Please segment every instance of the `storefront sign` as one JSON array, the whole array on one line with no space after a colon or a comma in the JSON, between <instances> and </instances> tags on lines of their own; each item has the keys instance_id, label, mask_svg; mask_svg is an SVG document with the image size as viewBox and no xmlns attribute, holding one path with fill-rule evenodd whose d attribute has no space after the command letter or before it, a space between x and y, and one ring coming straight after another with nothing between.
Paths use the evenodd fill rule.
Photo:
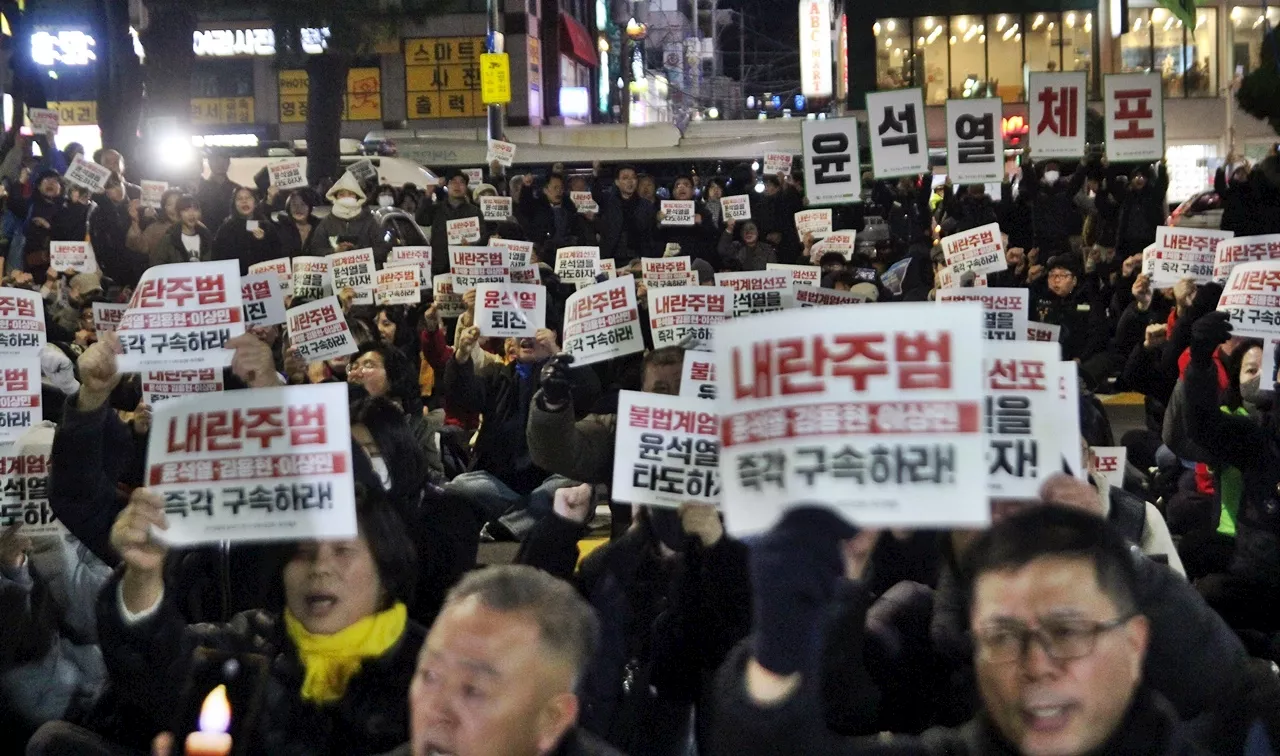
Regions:
<instances>
[{"instance_id":1,"label":"storefront sign","mask_svg":"<svg viewBox=\"0 0 1280 756\"><path fill-rule=\"evenodd\" d=\"M829 98L833 92L833 63L830 0L805 0L799 5L800 55L802 74L801 91L808 98Z\"/></svg>"},{"instance_id":2,"label":"storefront sign","mask_svg":"<svg viewBox=\"0 0 1280 756\"><path fill-rule=\"evenodd\" d=\"M485 116L486 109L481 97L480 57L485 49L484 37L434 37L406 39L404 45L407 119L414 120L478 117Z\"/></svg>"},{"instance_id":3,"label":"storefront sign","mask_svg":"<svg viewBox=\"0 0 1280 756\"><path fill-rule=\"evenodd\" d=\"M196 30L193 34L193 51L196 56L205 57L270 56L276 55L276 42L273 28L251 28L249 29L224 29ZM303 28L299 30L302 49L307 54L313 55L322 53L327 49L330 32L328 28Z\"/></svg>"}]
</instances>

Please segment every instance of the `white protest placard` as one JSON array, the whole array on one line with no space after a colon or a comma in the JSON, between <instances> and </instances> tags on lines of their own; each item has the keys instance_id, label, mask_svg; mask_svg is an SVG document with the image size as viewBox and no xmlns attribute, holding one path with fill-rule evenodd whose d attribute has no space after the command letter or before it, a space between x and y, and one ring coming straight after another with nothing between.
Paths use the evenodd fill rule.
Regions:
<instances>
[{"instance_id":1,"label":"white protest placard","mask_svg":"<svg viewBox=\"0 0 1280 756\"><path fill-rule=\"evenodd\" d=\"M286 314L290 342L307 364L354 354L358 351L357 344L351 332L336 296L331 296L289 309Z\"/></svg>"},{"instance_id":2,"label":"white protest placard","mask_svg":"<svg viewBox=\"0 0 1280 756\"><path fill-rule=\"evenodd\" d=\"M110 169L86 159L81 155L77 155L65 172L64 177L68 182L87 189L94 194L99 194L105 190L105 185L112 173Z\"/></svg>"},{"instance_id":3,"label":"white protest placard","mask_svg":"<svg viewBox=\"0 0 1280 756\"><path fill-rule=\"evenodd\" d=\"M715 360L713 353L690 350L685 351L679 396L687 398L695 398L705 400L715 400L717 392L716 387Z\"/></svg>"},{"instance_id":4,"label":"white protest placard","mask_svg":"<svg viewBox=\"0 0 1280 756\"><path fill-rule=\"evenodd\" d=\"M716 373L726 380L716 393L721 423L723 493L727 530L737 538L772 528L790 508L820 502L860 527L981 528L989 522L982 412L984 392L980 306L959 303L945 320L931 303L896 303L858 309L858 317L834 318L827 312L801 310L724 323L716 333Z\"/></svg>"},{"instance_id":5,"label":"white protest placard","mask_svg":"<svg viewBox=\"0 0 1280 756\"><path fill-rule=\"evenodd\" d=\"M430 288L432 283L432 259L433 255L432 248L428 246L400 246L392 248L387 257L387 265L417 265L420 269L420 280L423 288Z\"/></svg>"},{"instance_id":6,"label":"white protest placard","mask_svg":"<svg viewBox=\"0 0 1280 756\"><path fill-rule=\"evenodd\" d=\"M141 385L144 402L154 409L159 403L174 399L182 399L197 395L216 393L224 391L223 370L214 368L192 368L176 370L145 371L141 375Z\"/></svg>"},{"instance_id":7,"label":"white protest placard","mask_svg":"<svg viewBox=\"0 0 1280 756\"><path fill-rule=\"evenodd\" d=\"M1154 161L1163 159L1165 150L1162 72L1156 71L1150 73L1104 74L1104 96L1102 105L1104 109L1106 156L1110 163L1124 162Z\"/></svg>"},{"instance_id":8,"label":"white protest placard","mask_svg":"<svg viewBox=\"0 0 1280 756\"><path fill-rule=\"evenodd\" d=\"M619 392L611 495L614 500L640 505L678 507L686 501L717 505L720 499L718 420L712 404L704 400L626 390Z\"/></svg>"},{"instance_id":9,"label":"white protest placard","mask_svg":"<svg viewBox=\"0 0 1280 756\"><path fill-rule=\"evenodd\" d=\"M1280 334L1280 261L1261 261L1237 265L1232 270L1218 303L1217 310L1228 313L1233 326L1233 335L1267 339Z\"/></svg>"},{"instance_id":10,"label":"white protest placard","mask_svg":"<svg viewBox=\"0 0 1280 756\"><path fill-rule=\"evenodd\" d=\"M1090 450L1094 470L1104 476L1109 486L1115 488L1123 489L1127 458L1127 446L1111 447L1092 446Z\"/></svg>"},{"instance_id":11,"label":"white protest placard","mask_svg":"<svg viewBox=\"0 0 1280 756\"><path fill-rule=\"evenodd\" d=\"M648 289L693 286L700 286L700 276L696 271L686 270L672 273L655 274L651 277L644 277L644 283Z\"/></svg>"},{"instance_id":12,"label":"white protest placard","mask_svg":"<svg viewBox=\"0 0 1280 756\"><path fill-rule=\"evenodd\" d=\"M1152 284L1158 287L1171 286L1184 278L1193 278L1198 284L1212 281L1217 248L1223 242L1233 238L1234 232L1206 229L1162 226L1157 228L1155 244L1143 251L1143 273L1151 277Z\"/></svg>"},{"instance_id":13,"label":"white protest placard","mask_svg":"<svg viewBox=\"0 0 1280 756\"><path fill-rule=\"evenodd\" d=\"M1029 143L1032 160L1077 159L1085 156L1088 90L1087 71L1061 73L1033 72L1029 74Z\"/></svg>"},{"instance_id":14,"label":"white protest placard","mask_svg":"<svg viewBox=\"0 0 1280 756\"><path fill-rule=\"evenodd\" d=\"M947 269L957 278L968 272L979 274L1004 271L1008 268L1004 246L999 225L992 223L946 237L942 241Z\"/></svg>"},{"instance_id":15,"label":"white protest placard","mask_svg":"<svg viewBox=\"0 0 1280 756\"><path fill-rule=\"evenodd\" d=\"M1087 471L1082 463L1080 442L1081 436L1080 410L1079 367L1072 361L1059 361L1057 375L1059 387L1059 409L1057 433L1060 439L1062 452L1061 458L1071 474L1081 480L1087 480Z\"/></svg>"},{"instance_id":16,"label":"white protest placard","mask_svg":"<svg viewBox=\"0 0 1280 756\"><path fill-rule=\"evenodd\" d=\"M510 267L505 250L491 247L450 249L451 271L453 275L452 284L460 294L464 294L481 283L498 283L510 280Z\"/></svg>"},{"instance_id":17,"label":"white protest placard","mask_svg":"<svg viewBox=\"0 0 1280 756\"><path fill-rule=\"evenodd\" d=\"M533 338L538 330L546 326L546 290L543 286L503 282L481 284L476 287L476 304L475 323L484 337L500 337Z\"/></svg>"},{"instance_id":18,"label":"white protest placard","mask_svg":"<svg viewBox=\"0 0 1280 756\"><path fill-rule=\"evenodd\" d=\"M581 280L593 280L600 268L600 248L596 246L571 246L559 249L556 253L554 271L565 283Z\"/></svg>"},{"instance_id":19,"label":"white protest placard","mask_svg":"<svg viewBox=\"0 0 1280 756\"><path fill-rule=\"evenodd\" d=\"M417 265L405 264L389 266L375 273L375 302L378 306L401 305L415 305L421 302L422 285L421 280L421 270Z\"/></svg>"},{"instance_id":20,"label":"white protest placard","mask_svg":"<svg viewBox=\"0 0 1280 756\"><path fill-rule=\"evenodd\" d=\"M480 217L465 217L446 221L446 232L448 244L453 245L461 245L479 242L481 238Z\"/></svg>"},{"instance_id":21,"label":"white protest placard","mask_svg":"<svg viewBox=\"0 0 1280 756\"><path fill-rule=\"evenodd\" d=\"M284 292L280 288L278 279L274 271L241 277L241 293L245 327L264 327L285 324L285 313Z\"/></svg>"},{"instance_id":22,"label":"white protest placard","mask_svg":"<svg viewBox=\"0 0 1280 756\"><path fill-rule=\"evenodd\" d=\"M28 537L59 536L66 534L66 529L56 517L49 503L49 482L52 454L52 434L41 425L19 437L14 443L0 445L0 489L4 494L0 499L0 533L15 525L21 525L21 534Z\"/></svg>"},{"instance_id":23,"label":"white protest placard","mask_svg":"<svg viewBox=\"0 0 1280 756\"><path fill-rule=\"evenodd\" d=\"M0 447L16 442L25 432L43 420L42 402L42 378L39 353L34 350L18 355L6 355L0 370Z\"/></svg>"},{"instance_id":24,"label":"white protest placard","mask_svg":"<svg viewBox=\"0 0 1280 756\"><path fill-rule=\"evenodd\" d=\"M813 286L797 286L794 291L796 306L800 308L809 308L821 306L834 306L864 303L864 298L851 292Z\"/></svg>"},{"instance_id":25,"label":"white protest placard","mask_svg":"<svg viewBox=\"0 0 1280 756\"><path fill-rule=\"evenodd\" d=\"M567 299L565 311L563 351L575 356L575 366L588 365L625 355L645 351L637 303L634 276L624 276L578 290Z\"/></svg>"},{"instance_id":26,"label":"white protest placard","mask_svg":"<svg viewBox=\"0 0 1280 756\"><path fill-rule=\"evenodd\" d=\"M490 196L481 196L480 205L483 218L485 222L502 222L511 219L513 215L513 201L512 197Z\"/></svg>"},{"instance_id":27,"label":"white protest placard","mask_svg":"<svg viewBox=\"0 0 1280 756\"><path fill-rule=\"evenodd\" d=\"M852 230L838 230L822 234L820 239L813 244L811 251L811 260L815 265L820 261L822 256L831 252L839 253L847 260L851 259L855 249L856 231Z\"/></svg>"},{"instance_id":28,"label":"white protest placard","mask_svg":"<svg viewBox=\"0 0 1280 756\"><path fill-rule=\"evenodd\" d=\"M315 300L334 294L332 273L329 260L324 257L297 257L292 259L292 295L294 299L302 299Z\"/></svg>"},{"instance_id":29,"label":"white protest placard","mask_svg":"<svg viewBox=\"0 0 1280 756\"><path fill-rule=\"evenodd\" d=\"M145 484L164 500L168 528L152 535L173 547L208 543L355 538L357 530L347 386L337 383L246 390L207 395L194 400L164 402L156 408L148 448Z\"/></svg>"},{"instance_id":30,"label":"white protest placard","mask_svg":"<svg viewBox=\"0 0 1280 756\"><path fill-rule=\"evenodd\" d=\"M369 159L364 159L352 164L347 168L347 172L351 174L358 184L363 184L370 181L375 181L378 177L378 170Z\"/></svg>"},{"instance_id":31,"label":"white protest placard","mask_svg":"<svg viewBox=\"0 0 1280 756\"><path fill-rule=\"evenodd\" d=\"M786 175L791 173L793 161L793 156L786 153L765 153L762 174L768 176L776 176L780 174Z\"/></svg>"},{"instance_id":32,"label":"white protest placard","mask_svg":"<svg viewBox=\"0 0 1280 756\"><path fill-rule=\"evenodd\" d=\"M249 275L268 274L274 275L278 288L286 294L291 294L293 281L292 262L291 258L284 257L253 264L248 267Z\"/></svg>"},{"instance_id":33,"label":"white protest placard","mask_svg":"<svg viewBox=\"0 0 1280 756\"><path fill-rule=\"evenodd\" d=\"M695 222L695 204L693 200L660 200L661 226L693 226Z\"/></svg>"},{"instance_id":34,"label":"white protest placard","mask_svg":"<svg viewBox=\"0 0 1280 756\"><path fill-rule=\"evenodd\" d=\"M817 287L821 284L822 269L814 265L797 265L777 263L767 263L766 270L787 272L790 276L793 283L796 287Z\"/></svg>"},{"instance_id":35,"label":"white protest placard","mask_svg":"<svg viewBox=\"0 0 1280 756\"><path fill-rule=\"evenodd\" d=\"M874 178L878 180L930 173L923 93L919 88L867 93L866 101Z\"/></svg>"},{"instance_id":36,"label":"white protest placard","mask_svg":"<svg viewBox=\"0 0 1280 756\"><path fill-rule=\"evenodd\" d=\"M1280 234L1229 238L1218 243L1215 253L1213 272L1214 281L1225 282L1234 266L1242 263L1280 259Z\"/></svg>"},{"instance_id":37,"label":"white protest placard","mask_svg":"<svg viewBox=\"0 0 1280 756\"><path fill-rule=\"evenodd\" d=\"M1024 288L985 288L940 289L936 298L938 303L973 301L979 302L984 306L985 324L984 332L986 340L1005 341L1026 341L1029 323L1029 290Z\"/></svg>"},{"instance_id":38,"label":"white protest placard","mask_svg":"<svg viewBox=\"0 0 1280 756\"><path fill-rule=\"evenodd\" d=\"M653 278L672 275L691 271L691 256L674 256L661 258L641 258L642 278L648 283Z\"/></svg>"},{"instance_id":39,"label":"white protest placard","mask_svg":"<svg viewBox=\"0 0 1280 756\"><path fill-rule=\"evenodd\" d=\"M599 264L599 273L604 275L611 279L617 277L616 260L606 258L601 260Z\"/></svg>"},{"instance_id":40,"label":"white protest placard","mask_svg":"<svg viewBox=\"0 0 1280 756\"><path fill-rule=\"evenodd\" d=\"M512 283L525 284L542 284L541 271L538 265L526 265L524 266L515 266L510 269L510 279Z\"/></svg>"},{"instance_id":41,"label":"white protest placard","mask_svg":"<svg viewBox=\"0 0 1280 756\"><path fill-rule=\"evenodd\" d=\"M517 147L514 143L491 139L489 139L487 148L486 163L491 165L495 161L505 167L510 167L513 165Z\"/></svg>"},{"instance_id":42,"label":"white protest placard","mask_svg":"<svg viewBox=\"0 0 1280 756\"><path fill-rule=\"evenodd\" d=\"M599 213L599 208L590 191L572 191L569 193L571 202L579 213Z\"/></svg>"},{"instance_id":43,"label":"white protest placard","mask_svg":"<svg viewBox=\"0 0 1280 756\"><path fill-rule=\"evenodd\" d=\"M302 161L297 159L291 159L268 164L269 184L283 190L303 188L308 186L307 178L302 166Z\"/></svg>"},{"instance_id":44,"label":"white protest placard","mask_svg":"<svg viewBox=\"0 0 1280 756\"><path fill-rule=\"evenodd\" d=\"M99 271L92 245L89 241L49 241L50 267L59 272L73 270L79 273L91 273Z\"/></svg>"},{"instance_id":45,"label":"white protest placard","mask_svg":"<svg viewBox=\"0 0 1280 756\"><path fill-rule=\"evenodd\" d=\"M752 215L751 213L750 198L748 195L721 196L721 203L723 216L725 220L731 220L738 221L751 219Z\"/></svg>"},{"instance_id":46,"label":"white protest placard","mask_svg":"<svg viewBox=\"0 0 1280 756\"><path fill-rule=\"evenodd\" d=\"M1036 342L1047 342L1058 343L1060 340L1061 326L1036 322L1029 322L1026 332L1026 340Z\"/></svg>"},{"instance_id":47,"label":"white protest placard","mask_svg":"<svg viewBox=\"0 0 1280 756\"><path fill-rule=\"evenodd\" d=\"M327 256L330 263L334 290L339 292L349 287L358 293L365 292L371 293L374 285L373 277L376 265L373 248L364 248L342 252L333 253ZM372 304L372 296L370 296L367 303Z\"/></svg>"},{"instance_id":48,"label":"white protest placard","mask_svg":"<svg viewBox=\"0 0 1280 756\"><path fill-rule=\"evenodd\" d=\"M43 300L38 292L25 289L2 287L0 291L0 355L7 359L10 355L26 353L38 353L46 343L46 327Z\"/></svg>"},{"instance_id":49,"label":"white protest placard","mask_svg":"<svg viewBox=\"0 0 1280 756\"><path fill-rule=\"evenodd\" d=\"M826 234L832 231L832 211L828 208L823 209L814 209L797 212L794 216L796 228L798 235L802 240L808 233L817 236L821 234Z\"/></svg>"},{"instance_id":50,"label":"white protest placard","mask_svg":"<svg viewBox=\"0 0 1280 756\"><path fill-rule=\"evenodd\" d=\"M861 201L861 177L857 133L858 123L855 117L820 120L805 120L801 127L803 154L805 165L805 194L811 206L846 204Z\"/></svg>"},{"instance_id":51,"label":"white protest placard","mask_svg":"<svg viewBox=\"0 0 1280 756\"><path fill-rule=\"evenodd\" d=\"M463 291L455 289L453 273L437 275L433 279L433 301L439 315L443 318L460 318L466 311L466 306L463 300Z\"/></svg>"},{"instance_id":52,"label":"white protest placard","mask_svg":"<svg viewBox=\"0 0 1280 756\"><path fill-rule=\"evenodd\" d=\"M56 135L60 125L60 118L58 110L32 107L28 109L32 132L36 134Z\"/></svg>"},{"instance_id":53,"label":"white protest placard","mask_svg":"<svg viewBox=\"0 0 1280 756\"><path fill-rule=\"evenodd\" d=\"M151 267L144 272L117 329L123 351L116 357L120 373L159 369L202 367L222 368L230 365L232 351L224 348L226 341L245 333L238 260L170 264Z\"/></svg>"},{"instance_id":54,"label":"white protest placard","mask_svg":"<svg viewBox=\"0 0 1280 756\"><path fill-rule=\"evenodd\" d=\"M711 351L713 347L714 326L731 318L734 292L728 288L716 287L687 286L648 288L647 299L653 344L657 348L676 346L688 339L692 342L687 348L692 350Z\"/></svg>"},{"instance_id":55,"label":"white protest placard","mask_svg":"<svg viewBox=\"0 0 1280 756\"><path fill-rule=\"evenodd\" d=\"M482 168L470 168L468 169L463 169L462 173L467 177L469 186L474 187L482 183L484 177Z\"/></svg>"},{"instance_id":56,"label":"white protest placard","mask_svg":"<svg viewBox=\"0 0 1280 756\"><path fill-rule=\"evenodd\" d=\"M510 239L494 238L489 241L489 246L506 250L508 265L513 268L528 266L532 264L534 249L533 242Z\"/></svg>"},{"instance_id":57,"label":"white protest placard","mask_svg":"<svg viewBox=\"0 0 1280 756\"><path fill-rule=\"evenodd\" d=\"M163 194L169 190L169 182L148 180L141 180L141 206L156 209L160 209L162 205Z\"/></svg>"},{"instance_id":58,"label":"white protest placard","mask_svg":"<svg viewBox=\"0 0 1280 756\"><path fill-rule=\"evenodd\" d=\"M116 331L127 305L99 302L94 302L92 306L94 330L97 334Z\"/></svg>"},{"instance_id":59,"label":"white protest placard","mask_svg":"<svg viewBox=\"0 0 1280 756\"><path fill-rule=\"evenodd\" d=\"M999 97L976 99L947 99L946 112L949 178L955 185L999 182L1004 179L1002 120L1003 102Z\"/></svg>"},{"instance_id":60,"label":"white protest placard","mask_svg":"<svg viewBox=\"0 0 1280 756\"><path fill-rule=\"evenodd\" d=\"M1056 373L1060 364L1060 351L1058 345L1030 342L986 343L983 354L986 393L984 417L989 445L987 456L988 492L997 498L1036 498L1041 485L1047 477L1061 470L1060 460L1063 453L1057 426L1060 415Z\"/></svg>"},{"instance_id":61,"label":"white protest placard","mask_svg":"<svg viewBox=\"0 0 1280 756\"><path fill-rule=\"evenodd\" d=\"M715 273L715 285L731 288L734 292L733 316L737 317L752 314L767 313L794 307L794 286L789 272L765 270L736 273Z\"/></svg>"}]
</instances>

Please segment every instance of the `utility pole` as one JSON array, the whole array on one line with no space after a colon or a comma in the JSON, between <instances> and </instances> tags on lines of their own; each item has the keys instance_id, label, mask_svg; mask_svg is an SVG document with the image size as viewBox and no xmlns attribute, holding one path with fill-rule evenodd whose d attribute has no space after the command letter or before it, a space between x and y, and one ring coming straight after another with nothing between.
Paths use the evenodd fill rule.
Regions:
<instances>
[{"instance_id":1,"label":"utility pole","mask_svg":"<svg viewBox=\"0 0 1280 756\"><path fill-rule=\"evenodd\" d=\"M505 42L503 32L503 21L501 9L501 0L487 0L487 53L505 53ZM490 104L487 110L487 124L488 138L494 140L505 141L505 106L498 104Z\"/></svg>"}]
</instances>

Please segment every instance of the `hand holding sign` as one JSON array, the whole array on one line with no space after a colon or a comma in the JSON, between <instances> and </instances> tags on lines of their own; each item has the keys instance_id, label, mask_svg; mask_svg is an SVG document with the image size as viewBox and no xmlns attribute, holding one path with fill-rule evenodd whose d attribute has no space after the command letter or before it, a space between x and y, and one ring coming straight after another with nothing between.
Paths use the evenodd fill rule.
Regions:
<instances>
[{"instance_id":1,"label":"hand holding sign","mask_svg":"<svg viewBox=\"0 0 1280 756\"><path fill-rule=\"evenodd\" d=\"M138 488L133 491L128 504L116 518L110 532L110 544L126 566L122 586L126 607L135 612L146 610L158 603L163 589L163 577L162 570L168 550L164 544L152 537L153 528L163 531L168 529L163 499L146 488Z\"/></svg>"},{"instance_id":2,"label":"hand holding sign","mask_svg":"<svg viewBox=\"0 0 1280 756\"><path fill-rule=\"evenodd\" d=\"M83 412L91 411L103 405L121 379L121 375L117 368L117 355L120 349L119 341L115 334L109 332L101 335L101 340L89 346L78 358L77 365L80 375L81 387L78 396L78 408Z\"/></svg>"},{"instance_id":3,"label":"hand holding sign","mask_svg":"<svg viewBox=\"0 0 1280 756\"><path fill-rule=\"evenodd\" d=\"M227 341L226 347L234 350L231 366L232 372L251 388L264 388L282 385L275 369L272 351L264 342L252 334L247 333Z\"/></svg>"}]
</instances>

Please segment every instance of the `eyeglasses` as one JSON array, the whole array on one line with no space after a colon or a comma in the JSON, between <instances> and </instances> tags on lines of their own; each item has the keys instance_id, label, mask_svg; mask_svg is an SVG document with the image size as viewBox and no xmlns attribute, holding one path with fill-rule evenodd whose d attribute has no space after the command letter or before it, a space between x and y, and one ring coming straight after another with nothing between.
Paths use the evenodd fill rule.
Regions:
<instances>
[{"instance_id":1,"label":"eyeglasses","mask_svg":"<svg viewBox=\"0 0 1280 756\"><path fill-rule=\"evenodd\" d=\"M1053 279L1064 279L1073 278L1074 274L1067 272L1054 272L1049 274L1048 278L1052 280Z\"/></svg>"},{"instance_id":2,"label":"eyeglasses","mask_svg":"<svg viewBox=\"0 0 1280 756\"><path fill-rule=\"evenodd\" d=\"M1031 628L1021 623L1007 623L980 629L975 634L982 660L995 664L1005 664L1023 660L1033 638L1052 660L1060 662L1088 657L1093 652L1099 635L1123 626L1135 617L1135 612L1107 622L1095 622L1084 620L1068 620L1048 622L1041 622L1039 628Z\"/></svg>"}]
</instances>

